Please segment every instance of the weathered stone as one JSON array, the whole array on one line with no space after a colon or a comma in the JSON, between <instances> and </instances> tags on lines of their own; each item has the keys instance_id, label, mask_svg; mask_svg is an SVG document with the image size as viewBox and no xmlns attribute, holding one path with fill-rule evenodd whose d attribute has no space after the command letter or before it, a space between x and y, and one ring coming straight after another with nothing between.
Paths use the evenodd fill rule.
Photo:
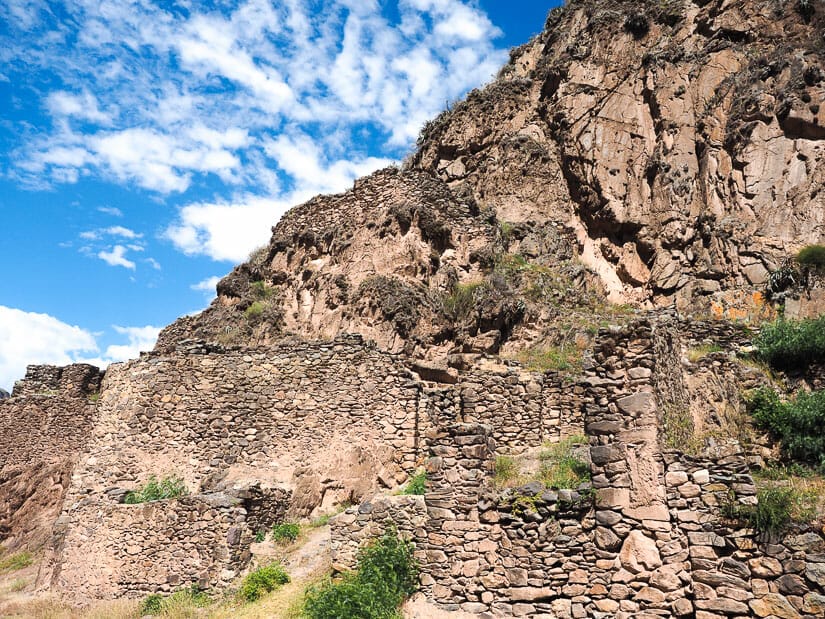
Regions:
<instances>
[{"instance_id":1,"label":"weathered stone","mask_svg":"<svg viewBox=\"0 0 825 619\"><path fill-rule=\"evenodd\" d=\"M623 567L630 572L636 573L646 570L651 570L663 565L655 542L638 530L633 530L627 537L622 545L619 555L619 559Z\"/></svg>"},{"instance_id":2,"label":"weathered stone","mask_svg":"<svg viewBox=\"0 0 825 619\"><path fill-rule=\"evenodd\" d=\"M656 405L655 396L651 393L645 392L642 392L621 398L615 402L622 412L631 416L639 416L654 413L656 410Z\"/></svg>"},{"instance_id":3,"label":"weathered stone","mask_svg":"<svg viewBox=\"0 0 825 619\"><path fill-rule=\"evenodd\" d=\"M790 603L784 596L776 593L768 593L762 597L750 601L749 606L756 616L761 617L776 617L780 619L800 619L800 614Z\"/></svg>"},{"instance_id":4,"label":"weathered stone","mask_svg":"<svg viewBox=\"0 0 825 619\"><path fill-rule=\"evenodd\" d=\"M605 527L597 527L594 536L594 540L597 547L606 550L617 550L621 544L621 539L611 530Z\"/></svg>"},{"instance_id":5,"label":"weathered stone","mask_svg":"<svg viewBox=\"0 0 825 619\"><path fill-rule=\"evenodd\" d=\"M818 563L808 562L806 565L805 576L811 581L816 583L822 587L825 587L825 563Z\"/></svg>"}]
</instances>

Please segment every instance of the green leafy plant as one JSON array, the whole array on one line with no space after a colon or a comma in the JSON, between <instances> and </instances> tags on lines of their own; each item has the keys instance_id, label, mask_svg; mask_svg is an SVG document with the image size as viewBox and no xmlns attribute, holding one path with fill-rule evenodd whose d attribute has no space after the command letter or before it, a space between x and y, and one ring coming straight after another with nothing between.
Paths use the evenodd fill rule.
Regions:
<instances>
[{"instance_id":1,"label":"green leafy plant","mask_svg":"<svg viewBox=\"0 0 825 619\"><path fill-rule=\"evenodd\" d=\"M758 357L777 369L784 370L804 369L814 362L825 360L825 314L817 318L796 321L781 319L764 325L754 342Z\"/></svg>"},{"instance_id":2,"label":"green leafy plant","mask_svg":"<svg viewBox=\"0 0 825 619\"><path fill-rule=\"evenodd\" d=\"M758 425L766 429L779 440L784 453L792 459L816 466L822 466L825 462L825 391L801 392L793 400L783 401L775 390L764 386L748 395L747 400L749 411Z\"/></svg>"},{"instance_id":3,"label":"green leafy plant","mask_svg":"<svg viewBox=\"0 0 825 619\"><path fill-rule=\"evenodd\" d=\"M399 609L404 600L414 592L417 586L419 567L413 555L413 547L410 542L398 536L396 531L390 530L373 543L361 549L358 555L357 569L336 580L329 580L319 586L310 588L305 598L304 613L311 619L332 619L349 618L370 619L393 619L400 616Z\"/></svg>"},{"instance_id":4,"label":"green leafy plant","mask_svg":"<svg viewBox=\"0 0 825 619\"><path fill-rule=\"evenodd\" d=\"M412 477L402 491L401 494L406 495L425 495L427 484L427 478L426 471L421 470Z\"/></svg>"},{"instance_id":5,"label":"green leafy plant","mask_svg":"<svg viewBox=\"0 0 825 619\"><path fill-rule=\"evenodd\" d=\"M239 591L240 598L248 602L255 602L266 594L275 590L290 581L289 576L281 565L277 563L273 563L259 568L247 575L243 582Z\"/></svg>"},{"instance_id":6,"label":"green leafy plant","mask_svg":"<svg viewBox=\"0 0 825 619\"><path fill-rule=\"evenodd\" d=\"M796 256L796 261L801 265L818 269L825 268L825 245L815 244L813 245L809 245L800 250Z\"/></svg>"},{"instance_id":7,"label":"green leafy plant","mask_svg":"<svg viewBox=\"0 0 825 619\"><path fill-rule=\"evenodd\" d=\"M541 463L541 479L547 487L561 489L576 489L581 483L591 480L589 463L575 453L575 446L587 444L586 436L577 435L565 439L541 452L539 456Z\"/></svg>"},{"instance_id":8,"label":"green leafy plant","mask_svg":"<svg viewBox=\"0 0 825 619\"><path fill-rule=\"evenodd\" d=\"M294 542L300 534L300 525L295 523L279 523L272 526L272 532L273 542L284 544Z\"/></svg>"},{"instance_id":9,"label":"green leafy plant","mask_svg":"<svg viewBox=\"0 0 825 619\"><path fill-rule=\"evenodd\" d=\"M749 520L752 526L759 531L769 534L776 534L781 532L791 523L791 513L794 502L794 492L789 488L768 486L759 490L757 494L758 503L751 511Z\"/></svg>"},{"instance_id":10,"label":"green leafy plant","mask_svg":"<svg viewBox=\"0 0 825 619\"><path fill-rule=\"evenodd\" d=\"M127 493L124 498L124 503L129 504L136 504L148 502L182 497L187 495L188 493L185 483L181 478L174 476L164 478L159 480L152 474L144 487L138 490Z\"/></svg>"},{"instance_id":11,"label":"green leafy plant","mask_svg":"<svg viewBox=\"0 0 825 619\"><path fill-rule=\"evenodd\" d=\"M163 605L164 599L162 595L158 594L150 594L143 599L140 610L141 615L159 615L163 610Z\"/></svg>"},{"instance_id":12,"label":"green leafy plant","mask_svg":"<svg viewBox=\"0 0 825 619\"><path fill-rule=\"evenodd\" d=\"M266 536L266 532L262 530L257 532L254 539L256 543L261 543L265 541Z\"/></svg>"}]
</instances>

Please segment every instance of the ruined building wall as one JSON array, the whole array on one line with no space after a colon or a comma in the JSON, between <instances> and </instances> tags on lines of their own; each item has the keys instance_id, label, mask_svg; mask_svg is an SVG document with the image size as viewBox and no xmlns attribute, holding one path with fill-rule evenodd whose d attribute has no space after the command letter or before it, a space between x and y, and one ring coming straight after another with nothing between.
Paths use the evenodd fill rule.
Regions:
<instances>
[{"instance_id":1,"label":"ruined building wall","mask_svg":"<svg viewBox=\"0 0 825 619\"><path fill-rule=\"evenodd\" d=\"M740 453L699 459L665 447L663 418L668 404L691 398L691 375L726 366L719 358L685 366L681 361L684 346L675 323L643 320L624 328L601 332L594 365L582 382L587 431L591 446L593 497L576 489L551 491L538 484L502 492L493 491L490 476L496 450L489 426L457 423L436 433L431 444L430 485L424 497L425 520L420 506L400 517L401 503L373 512L356 508L332 522L335 561L350 562L365 530L378 531L390 520L406 523L399 528L416 542L425 594L442 607L501 616L610 617L621 618L690 617L710 619L726 616L817 618L825 613L825 539L821 531L802 526L781 537L767 538L726 515L725 504L754 505L758 499L745 457Z\"/></svg>"},{"instance_id":2,"label":"ruined building wall","mask_svg":"<svg viewBox=\"0 0 825 619\"><path fill-rule=\"evenodd\" d=\"M516 365L494 372L479 370L473 370L462 375L459 386L461 398L461 421L481 423L490 426L498 449L515 453L547 443L555 443L568 436L583 434L583 388L569 381L564 375L553 372L542 373L525 371Z\"/></svg>"},{"instance_id":3,"label":"ruined building wall","mask_svg":"<svg viewBox=\"0 0 825 619\"><path fill-rule=\"evenodd\" d=\"M25 546L36 548L45 543L50 534L51 525L61 508L75 462L88 441L97 416L95 401L102 373L91 365L79 364L61 368L53 366L29 366L25 379L18 381L10 398L0 401L0 539L0 544L9 549Z\"/></svg>"}]
</instances>

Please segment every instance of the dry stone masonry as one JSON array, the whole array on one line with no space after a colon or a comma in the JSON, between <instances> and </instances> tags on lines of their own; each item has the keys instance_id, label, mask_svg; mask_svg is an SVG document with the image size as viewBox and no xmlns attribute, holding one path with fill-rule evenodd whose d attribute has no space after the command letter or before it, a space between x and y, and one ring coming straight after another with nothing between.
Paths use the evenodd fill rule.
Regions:
<instances>
[{"instance_id":1,"label":"dry stone masonry","mask_svg":"<svg viewBox=\"0 0 825 619\"><path fill-rule=\"evenodd\" d=\"M768 538L729 516L731 500L744 507L758 502L747 458L739 452L712 459L696 458L666 447L662 417L664 404L671 405L681 389L688 400L692 397L690 374L726 366L714 358L687 365L678 361L684 346L715 339L743 344L742 337L713 328L679 337L678 323L666 315L659 320L643 319L626 327L601 331L593 365L579 385L590 447L592 483L576 489L548 490L539 482L498 493L492 486L491 473L498 448L490 426L465 423L443 427L430 441L429 488L422 501L428 517L422 518L422 503L392 502L372 517L372 509L353 508L332 522L336 563L351 566L356 546L372 533L394 523L415 542L422 567L421 587L440 606L486 616L635 618L682 617L718 619L726 617L783 617L805 619L823 616L825 553L823 532L807 527L796 527L785 536ZM730 380L750 379L747 372Z\"/></svg>"}]
</instances>

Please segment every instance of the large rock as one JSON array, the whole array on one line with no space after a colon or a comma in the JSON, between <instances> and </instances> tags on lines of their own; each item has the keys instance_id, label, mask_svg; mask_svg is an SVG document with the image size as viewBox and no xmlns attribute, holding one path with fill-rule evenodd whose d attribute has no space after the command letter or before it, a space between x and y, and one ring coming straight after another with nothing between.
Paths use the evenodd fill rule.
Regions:
<instances>
[{"instance_id":1,"label":"large rock","mask_svg":"<svg viewBox=\"0 0 825 619\"><path fill-rule=\"evenodd\" d=\"M761 598L749 601L749 606L756 616L761 617L776 617L780 619L800 619L801 615L785 597L776 593L769 593Z\"/></svg>"},{"instance_id":2,"label":"large rock","mask_svg":"<svg viewBox=\"0 0 825 619\"><path fill-rule=\"evenodd\" d=\"M629 534L622 545L619 555L619 559L622 567L631 572L634 573L656 569L662 565L662 561L658 550L655 541L648 537L638 530L633 530Z\"/></svg>"}]
</instances>

